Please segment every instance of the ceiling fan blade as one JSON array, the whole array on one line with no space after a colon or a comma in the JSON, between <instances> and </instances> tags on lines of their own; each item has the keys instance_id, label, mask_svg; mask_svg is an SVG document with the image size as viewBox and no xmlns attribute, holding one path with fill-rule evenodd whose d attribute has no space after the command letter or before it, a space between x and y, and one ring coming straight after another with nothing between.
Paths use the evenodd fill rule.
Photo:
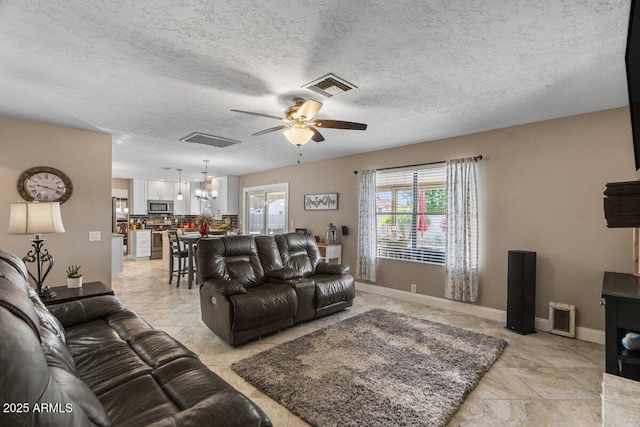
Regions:
<instances>
[{"instance_id":1,"label":"ceiling fan blade","mask_svg":"<svg viewBox=\"0 0 640 427\"><path fill-rule=\"evenodd\" d=\"M234 109L232 109L229 111L252 115L280 120L286 120L285 118L276 116L259 113L252 112Z\"/></svg>"},{"instance_id":2,"label":"ceiling fan blade","mask_svg":"<svg viewBox=\"0 0 640 427\"><path fill-rule=\"evenodd\" d=\"M321 142L325 140L325 139L314 127L310 126L309 125L309 129L311 129L314 133L314 134L311 138L313 141L317 142Z\"/></svg>"},{"instance_id":3,"label":"ceiling fan blade","mask_svg":"<svg viewBox=\"0 0 640 427\"><path fill-rule=\"evenodd\" d=\"M300 118L304 117L305 120L310 120L317 115L321 108L323 104L317 101L311 99L304 102L295 113L291 114L293 118Z\"/></svg>"},{"instance_id":4,"label":"ceiling fan blade","mask_svg":"<svg viewBox=\"0 0 640 427\"><path fill-rule=\"evenodd\" d=\"M350 130L367 130L367 124L363 124L359 123L345 121L331 120L317 120L312 123L314 127L315 126L322 128L347 129Z\"/></svg>"},{"instance_id":5,"label":"ceiling fan blade","mask_svg":"<svg viewBox=\"0 0 640 427\"><path fill-rule=\"evenodd\" d=\"M257 136L269 133L287 128L289 126L287 125L280 125L282 126L278 126L263 130L256 133L252 134L253 136Z\"/></svg>"}]
</instances>

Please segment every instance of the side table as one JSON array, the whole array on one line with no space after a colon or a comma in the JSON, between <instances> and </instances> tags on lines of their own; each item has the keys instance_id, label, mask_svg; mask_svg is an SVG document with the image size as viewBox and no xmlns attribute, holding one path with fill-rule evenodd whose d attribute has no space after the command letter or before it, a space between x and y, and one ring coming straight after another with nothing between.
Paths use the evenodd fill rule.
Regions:
<instances>
[{"instance_id":1,"label":"side table","mask_svg":"<svg viewBox=\"0 0 640 427\"><path fill-rule=\"evenodd\" d=\"M605 319L606 343L605 347L606 373L616 375L635 380L640 382L640 352L627 350L621 343L622 338L629 332L640 333L640 278L627 273L604 272L602 295L605 300Z\"/></svg>"},{"instance_id":2,"label":"side table","mask_svg":"<svg viewBox=\"0 0 640 427\"><path fill-rule=\"evenodd\" d=\"M68 302L87 298L97 296L114 295L113 290L101 282L91 282L85 283L79 288L69 288L65 286L51 287L51 290L56 292L57 296L50 298L45 298L41 300L46 306Z\"/></svg>"},{"instance_id":3,"label":"side table","mask_svg":"<svg viewBox=\"0 0 640 427\"><path fill-rule=\"evenodd\" d=\"M329 264L331 259L337 259L337 263L341 265L341 259L342 245L338 243L318 243L318 248L320 252L321 257Z\"/></svg>"}]
</instances>

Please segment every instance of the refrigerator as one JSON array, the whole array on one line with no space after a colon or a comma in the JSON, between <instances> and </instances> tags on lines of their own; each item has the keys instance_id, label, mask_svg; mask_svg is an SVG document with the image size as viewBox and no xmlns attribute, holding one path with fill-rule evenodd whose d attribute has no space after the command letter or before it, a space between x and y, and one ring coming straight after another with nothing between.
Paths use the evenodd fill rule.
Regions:
<instances>
[{"instance_id":1,"label":"refrigerator","mask_svg":"<svg viewBox=\"0 0 640 427\"><path fill-rule=\"evenodd\" d=\"M123 235L124 245L128 248L128 231L129 227L128 224L129 216L128 199L112 197L112 232L114 233ZM125 254L128 252L125 248Z\"/></svg>"}]
</instances>

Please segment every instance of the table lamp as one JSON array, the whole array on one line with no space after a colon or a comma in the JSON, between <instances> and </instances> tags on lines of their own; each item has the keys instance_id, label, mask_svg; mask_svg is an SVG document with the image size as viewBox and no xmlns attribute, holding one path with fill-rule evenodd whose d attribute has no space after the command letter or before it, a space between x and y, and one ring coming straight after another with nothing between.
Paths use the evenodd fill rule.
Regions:
<instances>
[{"instance_id":1,"label":"table lamp","mask_svg":"<svg viewBox=\"0 0 640 427\"><path fill-rule=\"evenodd\" d=\"M21 235L34 234L33 247L23 259L24 262L35 263L37 270L37 277L29 271L29 275L37 285L37 292L41 298L48 298L56 296L56 292L51 292L50 287L44 285L44 281L53 266L54 259L43 246L44 239L40 238L42 234L51 233L61 233L65 232L61 217L59 202L16 202L10 204L10 216L8 234L16 234Z\"/></svg>"}]
</instances>

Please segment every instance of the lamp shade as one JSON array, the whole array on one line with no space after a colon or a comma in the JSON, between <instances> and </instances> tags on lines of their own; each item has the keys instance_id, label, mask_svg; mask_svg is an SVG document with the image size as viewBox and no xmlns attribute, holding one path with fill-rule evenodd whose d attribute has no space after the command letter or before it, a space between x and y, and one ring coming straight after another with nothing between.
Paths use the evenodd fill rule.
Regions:
<instances>
[{"instance_id":1,"label":"lamp shade","mask_svg":"<svg viewBox=\"0 0 640 427\"><path fill-rule=\"evenodd\" d=\"M10 204L10 214L8 234L34 234L63 233L65 230L62 221L59 202L16 202Z\"/></svg>"},{"instance_id":2,"label":"lamp shade","mask_svg":"<svg viewBox=\"0 0 640 427\"><path fill-rule=\"evenodd\" d=\"M313 137L314 133L311 129L303 127L295 126L288 129L283 132L285 136L289 142L295 145L303 145L307 143Z\"/></svg>"}]
</instances>

